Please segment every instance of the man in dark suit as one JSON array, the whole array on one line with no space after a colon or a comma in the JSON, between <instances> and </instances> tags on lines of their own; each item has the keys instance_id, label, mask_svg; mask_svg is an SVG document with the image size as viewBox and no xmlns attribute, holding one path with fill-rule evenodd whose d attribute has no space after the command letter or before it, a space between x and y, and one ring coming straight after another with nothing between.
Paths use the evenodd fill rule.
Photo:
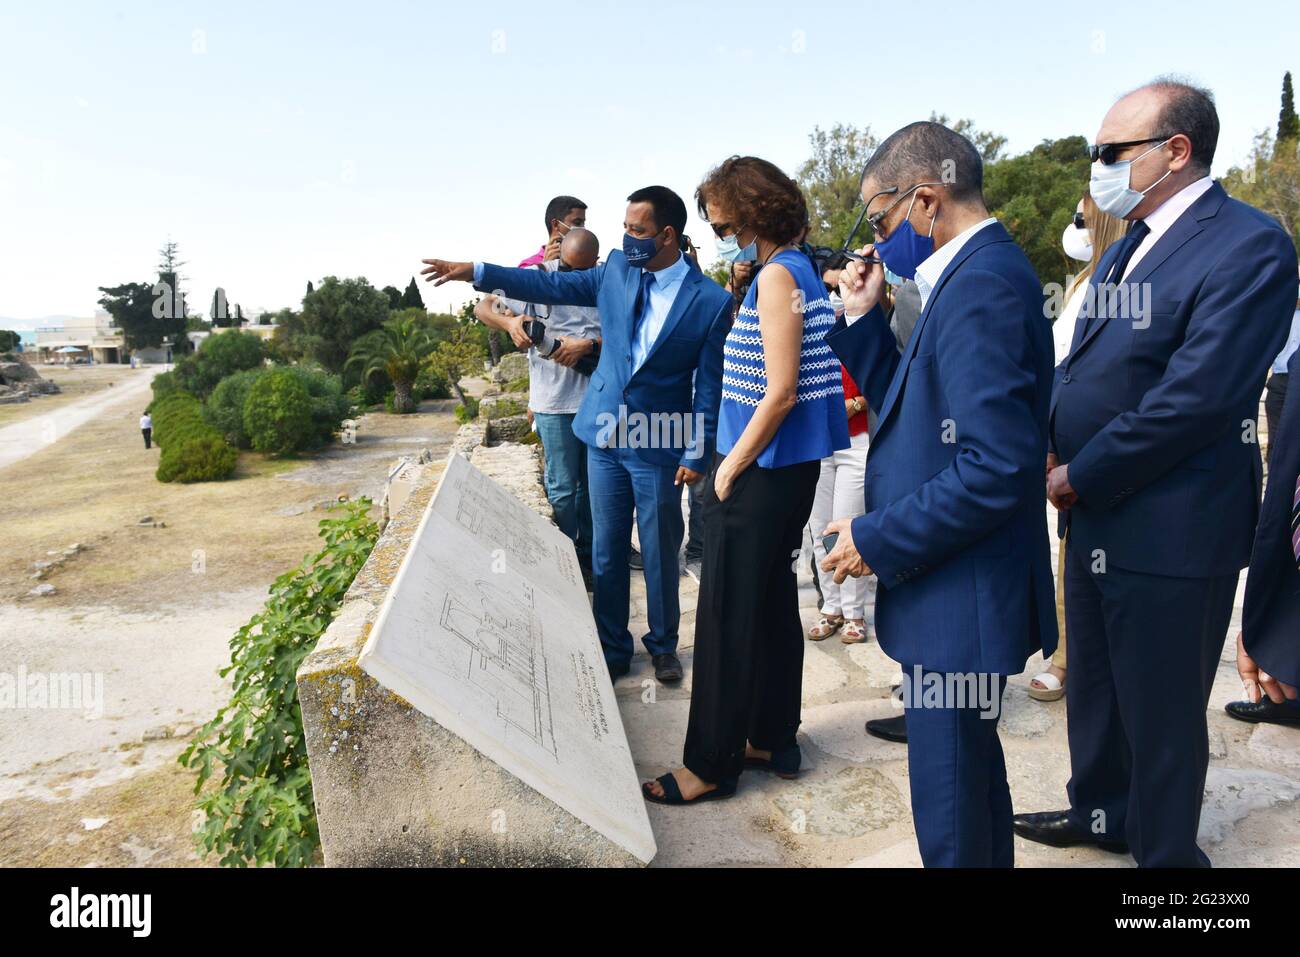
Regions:
<instances>
[{"instance_id":1,"label":"man in dark suit","mask_svg":"<svg viewBox=\"0 0 1300 957\"><path fill-rule=\"evenodd\" d=\"M1277 222L1228 195L1208 176L1219 131L1212 95L1179 82L1158 80L1123 97L1106 114L1094 145L1091 192L1101 210L1132 222L1129 233L1101 258L1068 355L1056 370L1048 496L1069 522L1065 585L1071 692L1066 702L1072 770L1068 810L1016 816L1017 834L1050 845L1094 844L1113 851L1131 850L1140 866L1209 866L1196 842L1208 757L1206 708L1230 617L1239 573L1248 560L1258 512L1261 466L1255 423L1265 371L1285 339L1295 293L1296 250Z\"/></svg>"},{"instance_id":2,"label":"man in dark suit","mask_svg":"<svg viewBox=\"0 0 1300 957\"><path fill-rule=\"evenodd\" d=\"M851 262L840 280L846 312L826 339L878 415L865 474L866 514L830 523L839 539L822 565L838 579L874 572L879 577L875 623L883 650L903 666L912 810L921 856L927 866L1012 866L1011 798L996 724L1006 675L1021 672L1030 655L1055 648L1056 632L1042 477L1053 352L1041 285L1023 252L984 207L981 156L967 139L938 123L920 122L901 129L881 143L864 170L861 188L875 242L860 252L917 284L923 309L902 353L880 304L884 270L876 263Z\"/></svg>"},{"instance_id":3,"label":"man in dark suit","mask_svg":"<svg viewBox=\"0 0 1300 957\"><path fill-rule=\"evenodd\" d=\"M1289 389L1270 436L1269 477L1249 566L1244 603L1242 629L1237 638L1238 668L1248 699L1227 704L1226 713L1244 721L1284 724L1300 729L1300 571L1300 524L1300 390ZM1291 356L1286 376L1300 371L1300 351Z\"/></svg>"},{"instance_id":4,"label":"man in dark suit","mask_svg":"<svg viewBox=\"0 0 1300 957\"><path fill-rule=\"evenodd\" d=\"M731 298L684 254L682 236L688 214L682 199L664 186L649 186L628 196L623 247L593 269L549 272L428 258L423 273L441 282L471 279L477 289L529 302L599 307L603 341L599 361L573 423L573 431L588 447L588 481L593 520L594 615L612 678L627 674L634 647L630 632L628 559L634 507L645 570L649 632L643 639L660 681L680 681L683 669L676 655L680 612L678 554L684 529L680 488L702 480L712 454L721 391L722 349L730 318Z\"/></svg>"}]
</instances>

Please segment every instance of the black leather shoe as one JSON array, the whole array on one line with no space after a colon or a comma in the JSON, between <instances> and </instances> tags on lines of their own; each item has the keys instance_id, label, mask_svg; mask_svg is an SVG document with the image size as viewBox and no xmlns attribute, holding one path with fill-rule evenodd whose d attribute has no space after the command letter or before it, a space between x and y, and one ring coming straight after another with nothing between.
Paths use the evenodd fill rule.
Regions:
<instances>
[{"instance_id":1,"label":"black leather shoe","mask_svg":"<svg viewBox=\"0 0 1300 957\"><path fill-rule=\"evenodd\" d=\"M679 659L675 654L668 654L656 655L651 658L655 671L655 676L658 681L666 683L673 683L683 679L683 669Z\"/></svg>"},{"instance_id":2,"label":"black leather shoe","mask_svg":"<svg viewBox=\"0 0 1300 957\"><path fill-rule=\"evenodd\" d=\"M1252 723L1271 723L1296 727L1300 728L1300 706L1294 703L1276 704L1263 694L1260 701L1257 705L1247 701L1236 701L1228 703L1225 707L1227 714L1236 719Z\"/></svg>"},{"instance_id":3,"label":"black leather shoe","mask_svg":"<svg viewBox=\"0 0 1300 957\"><path fill-rule=\"evenodd\" d=\"M611 682L615 682L620 678L626 676L630 671L630 664L626 663L615 665L607 662L607 667L609 671Z\"/></svg>"},{"instance_id":4,"label":"black leather shoe","mask_svg":"<svg viewBox=\"0 0 1300 957\"><path fill-rule=\"evenodd\" d=\"M1013 831L1025 839L1049 846L1064 848L1079 845L1090 845L1112 853L1129 853L1129 847L1126 841L1106 840L1077 824L1068 811L1058 811L1018 814L1013 817Z\"/></svg>"},{"instance_id":5,"label":"black leather shoe","mask_svg":"<svg viewBox=\"0 0 1300 957\"><path fill-rule=\"evenodd\" d=\"M641 552L636 547L631 547L629 555L629 568L633 570L643 570L644 566Z\"/></svg>"},{"instance_id":6,"label":"black leather shoe","mask_svg":"<svg viewBox=\"0 0 1300 957\"><path fill-rule=\"evenodd\" d=\"M865 729L868 734L895 743L907 743L907 732L905 720L905 715L899 715L895 717L868 720L865 725Z\"/></svg>"}]
</instances>

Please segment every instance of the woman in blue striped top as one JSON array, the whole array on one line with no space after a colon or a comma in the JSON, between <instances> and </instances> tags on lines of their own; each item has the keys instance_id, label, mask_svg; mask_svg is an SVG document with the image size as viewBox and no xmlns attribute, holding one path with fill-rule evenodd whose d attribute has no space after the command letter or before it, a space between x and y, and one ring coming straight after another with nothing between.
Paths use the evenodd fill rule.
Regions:
<instances>
[{"instance_id":1,"label":"woman in blue striped top","mask_svg":"<svg viewBox=\"0 0 1300 957\"><path fill-rule=\"evenodd\" d=\"M812 263L796 244L807 223L807 208L797 184L771 163L755 157L731 157L710 172L695 193L699 209L718 237L718 256L729 262L755 260L759 268L725 342L716 457L705 496L703 564L696 617L691 707L682 767L642 786L648 801L682 804L731 796L743 767L759 767L793 778L801 761L795 735L800 722L803 630L799 614L795 569L818 480L821 459L850 446L839 363L823 339L834 323L834 311Z\"/></svg>"}]
</instances>

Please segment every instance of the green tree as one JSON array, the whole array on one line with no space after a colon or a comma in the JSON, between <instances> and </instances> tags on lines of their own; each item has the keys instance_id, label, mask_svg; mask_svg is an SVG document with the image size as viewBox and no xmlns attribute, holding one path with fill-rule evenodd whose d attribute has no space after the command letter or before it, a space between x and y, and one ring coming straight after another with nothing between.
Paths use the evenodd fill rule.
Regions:
<instances>
[{"instance_id":1,"label":"green tree","mask_svg":"<svg viewBox=\"0 0 1300 957\"><path fill-rule=\"evenodd\" d=\"M1006 137L1001 135L979 129L972 120L965 118L952 122L947 115L933 112L929 118L931 122L939 123L966 137L974 144L985 166L1005 158Z\"/></svg>"},{"instance_id":2,"label":"green tree","mask_svg":"<svg viewBox=\"0 0 1300 957\"><path fill-rule=\"evenodd\" d=\"M1296 111L1291 72L1287 71L1284 75L1279 116L1276 135L1276 140L1280 142L1300 138L1300 118Z\"/></svg>"},{"instance_id":3,"label":"green tree","mask_svg":"<svg viewBox=\"0 0 1300 957\"><path fill-rule=\"evenodd\" d=\"M414 276L412 276L409 283L402 295L400 305L401 309L406 309L417 308L423 310L426 308L416 280Z\"/></svg>"},{"instance_id":4,"label":"green tree","mask_svg":"<svg viewBox=\"0 0 1300 957\"><path fill-rule=\"evenodd\" d=\"M312 428L312 413L311 400L307 390L298 378L288 368L280 368L258 378L248 391L243 412L244 418L244 430L253 449L273 454L284 454L296 451Z\"/></svg>"},{"instance_id":5,"label":"green tree","mask_svg":"<svg viewBox=\"0 0 1300 957\"><path fill-rule=\"evenodd\" d=\"M341 373L355 342L365 335L380 328L388 318L389 306L387 298L361 277L341 280L333 276L327 276L319 287L305 297L302 314L303 333L300 344L301 355L318 363L330 372Z\"/></svg>"},{"instance_id":6,"label":"green tree","mask_svg":"<svg viewBox=\"0 0 1300 957\"><path fill-rule=\"evenodd\" d=\"M381 372L387 375L394 388L394 411L399 415L415 410L412 388L424 361L437 347L426 324L411 318L388 320L382 328L365 336L355 344L346 366L360 370L362 381L368 381Z\"/></svg>"},{"instance_id":7,"label":"green tree","mask_svg":"<svg viewBox=\"0 0 1300 957\"><path fill-rule=\"evenodd\" d=\"M185 357L177 363L174 371L178 386L201 399L206 399L223 379L237 372L261 366L266 358L266 347L260 338L254 334L235 330L214 333L205 338L195 353Z\"/></svg>"},{"instance_id":8,"label":"green tree","mask_svg":"<svg viewBox=\"0 0 1300 957\"><path fill-rule=\"evenodd\" d=\"M1056 140L1046 140L1026 153L992 162L984 170L985 199L991 214L999 219L1026 253L1042 282L1061 282L1070 270L1070 264L1061 247L1060 238L1088 184L1090 164L1085 151L1087 142L1080 135Z\"/></svg>"},{"instance_id":9,"label":"green tree","mask_svg":"<svg viewBox=\"0 0 1300 957\"><path fill-rule=\"evenodd\" d=\"M182 315L168 315L172 301L170 295L155 293L156 283L127 283L113 287L98 287L103 296L97 302L113 319L116 326L122 330L125 346L130 351L161 346L169 340L176 351L180 351L185 343L186 317Z\"/></svg>"},{"instance_id":10,"label":"green tree","mask_svg":"<svg viewBox=\"0 0 1300 957\"><path fill-rule=\"evenodd\" d=\"M0 330L0 352L12 352L17 350L21 342L21 337L18 332L10 330Z\"/></svg>"},{"instance_id":11,"label":"green tree","mask_svg":"<svg viewBox=\"0 0 1300 957\"><path fill-rule=\"evenodd\" d=\"M1221 178L1225 189L1233 196L1275 217L1296 243L1300 246L1300 138L1289 139L1283 142L1275 142L1271 131L1266 130L1256 135L1254 145L1245 163L1240 167L1233 167Z\"/></svg>"},{"instance_id":12,"label":"green tree","mask_svg":"<svg viewBox=\"0 0 1300 957\"><path fill-rule=\"evenodd\" d=\"M402 293L395 287L391 285L386 285L381 291L387 297L388 303L389 310L397 310L401 308Z\"/></svg>"},{"instance_id":13,"label":"green tree","mask_svg":"<svg viewBox=\"0 0 1300 957\"><path fill-rule=\"evenodd\" d=\"M808 241L814 245L839 246L844 242L859 210L861 173L870 155L880 143L868 126L860 129L853 125L837 124L828 131L816 126L809 137L813 155L800 167L796 179L803 191L808 208L810 227Z\"/></svg>"},{"instance_id":14,"label":"green tree","mask_svg":"<svg viewBox=\"0 0 1300 957\"><path fill-rule=\"evenodd\" d=\"M462 324L453 337L439 343L434 351L425 358L424 363L433 374L447 381L456 395L462 407L468 407L466 396L458 381L465 376L481 373L486 351L481 342L476 340L468 324Z\"/></svg>"}]
</instances>

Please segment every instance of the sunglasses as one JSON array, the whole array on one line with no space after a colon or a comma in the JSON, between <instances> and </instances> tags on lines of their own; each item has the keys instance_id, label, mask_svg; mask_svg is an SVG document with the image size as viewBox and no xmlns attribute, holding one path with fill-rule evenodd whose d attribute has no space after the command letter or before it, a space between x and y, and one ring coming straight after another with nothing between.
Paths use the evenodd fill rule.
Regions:
<instances>
[{"instance_id":1,"label":"sunglasses","mask_svg":"<svg viewBox=\"0 0 1300 957\"><path fill-rule=\"evenodd\" d=\"M1084 213L1075 211L1073 218L1073 224L1076 229L1086 229Z\"/></svg>"},{"instance_id":2,"label":"sunglasses","mask_svg":"<svg viewBox=\"0 0 1300 957\"><path fill-rule=\"evenodd\" d=\"M736 236L747 227L743 226L735 229L728 223L709 224L717 239L723 239L729 236Z\"/></svg>"},{"instance_id":3,"label":"sunglasses","mask_svg":"<svg viewBox=\"0 0 1300 957\"><path fill-rule=\"evenodd\" d=\"M865 217L874 238L881 238L881 224L890 211L917 189L923 186L938 187L946 184L935 182L919 183L900 193L897 186L882 190L876 194L867 202L866 207L870 206L878 197L889 195L898 194L895 199L880 211Z\"/></svg>"},{"instance_id":4,"label":"sunglasses","mask_svg":"<svg viewBox=\"0 0 1300 957\"><path fill-rule=\"evenodd\" d=\"M1166 141L1176 134L1129 141L1100 144L1088 144L1087 152L1091 162L1100 162L1104 165L1112 165L1117 159L1116 154L1118 150L1134 146L1150 143Z\"/></svg>"}]
</instances>

